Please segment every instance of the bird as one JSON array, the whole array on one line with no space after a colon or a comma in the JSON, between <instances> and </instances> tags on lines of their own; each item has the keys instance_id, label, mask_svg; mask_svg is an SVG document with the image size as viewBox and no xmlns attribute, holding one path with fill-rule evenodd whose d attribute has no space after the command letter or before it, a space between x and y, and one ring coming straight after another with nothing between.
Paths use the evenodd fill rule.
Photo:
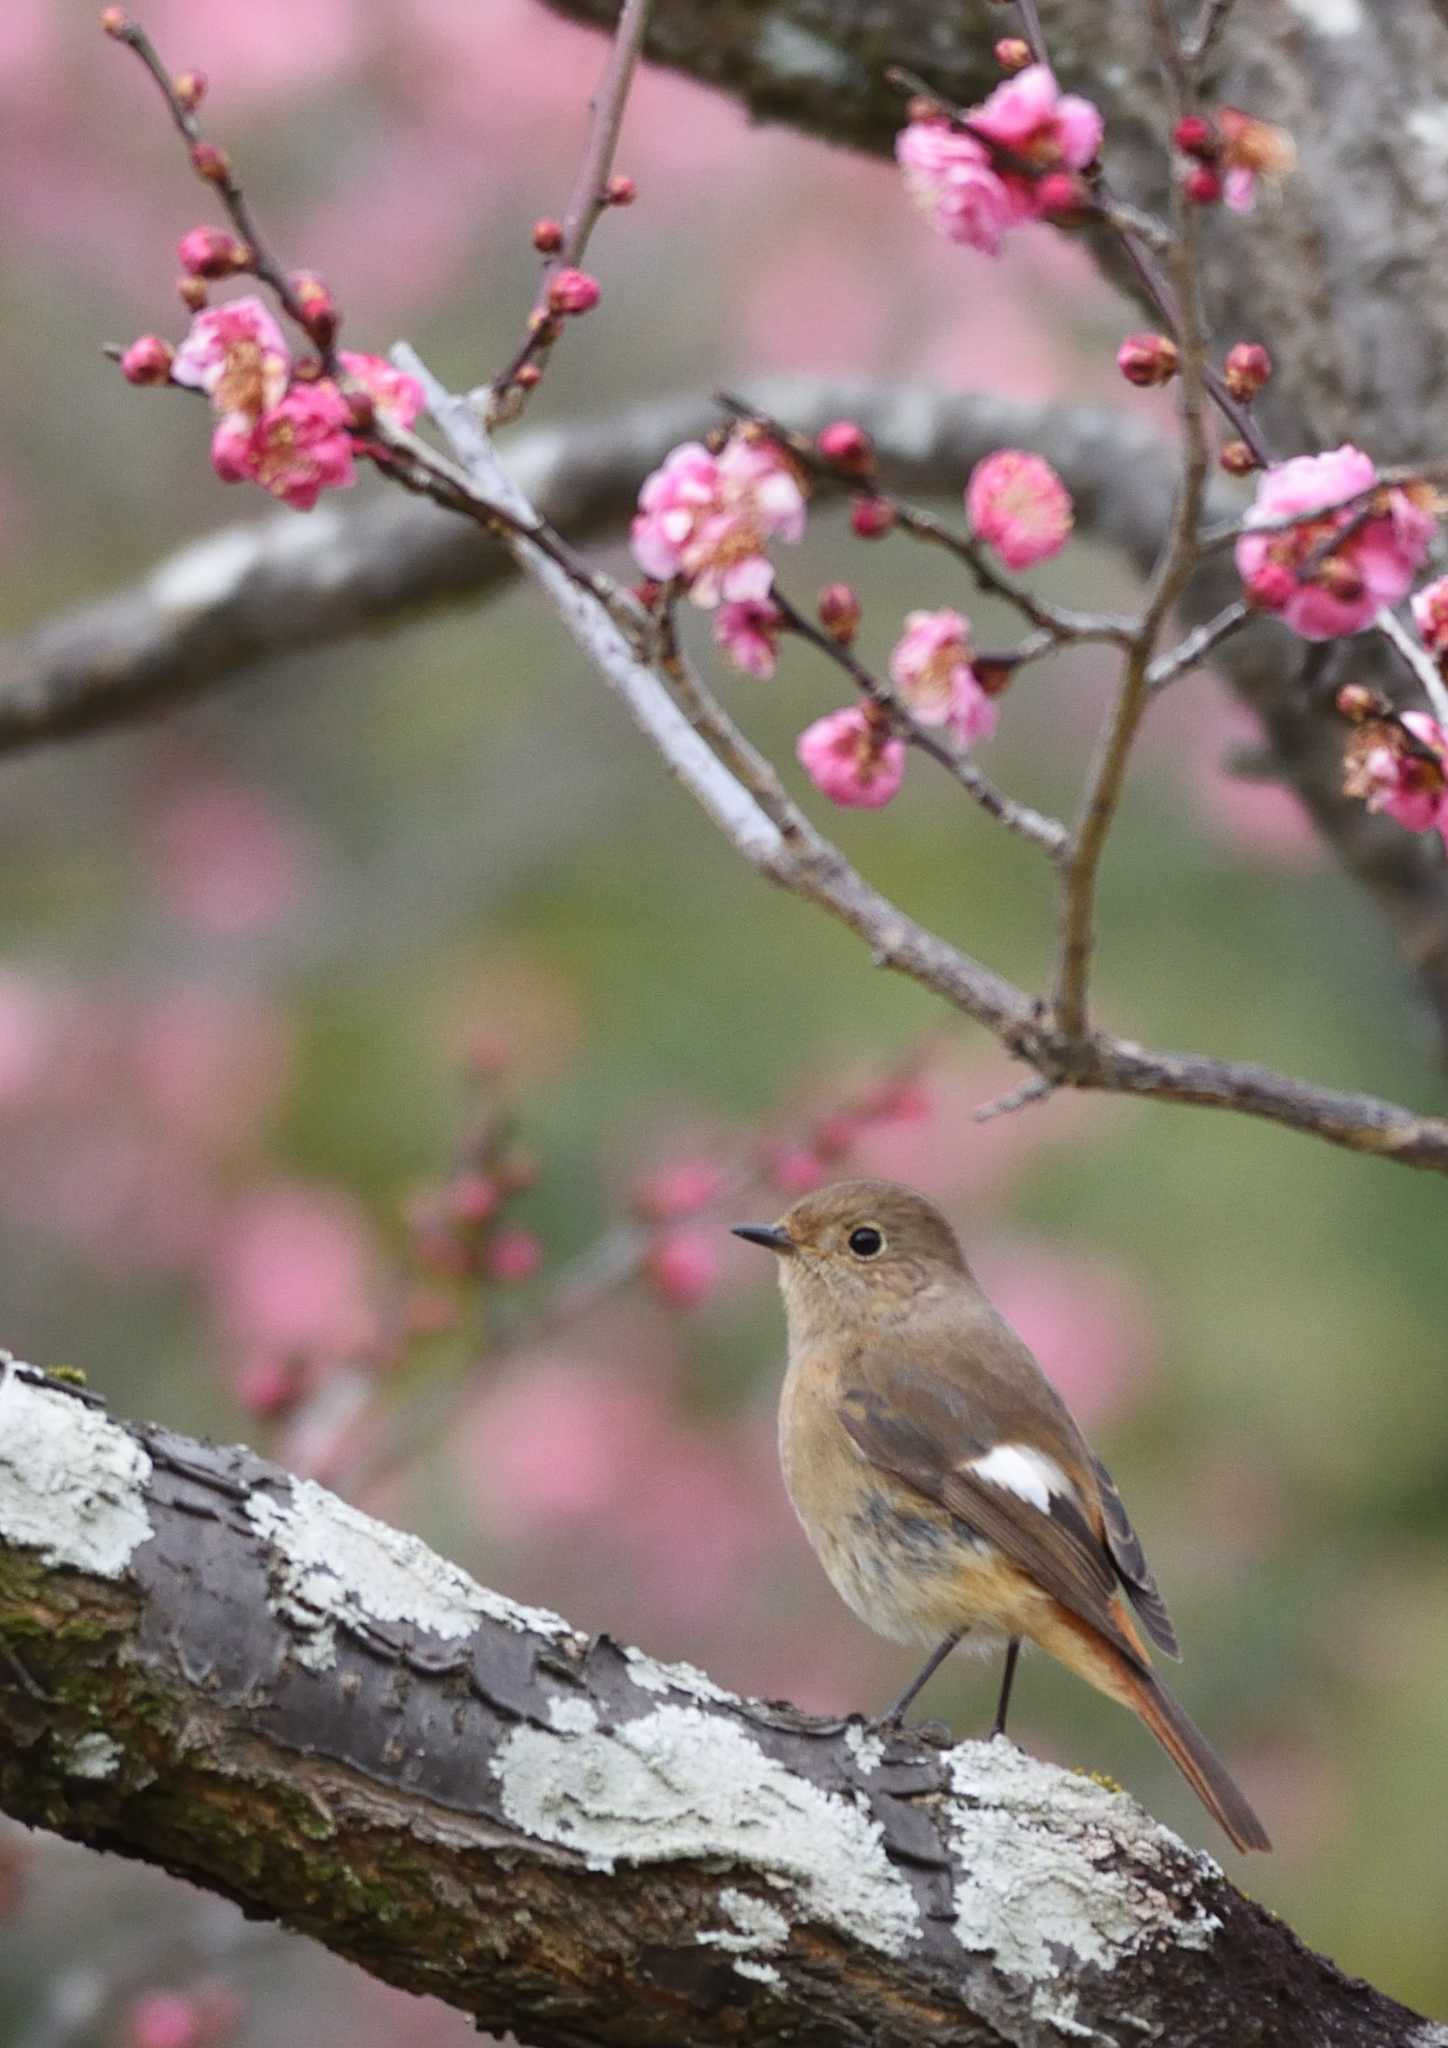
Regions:
<instances>
[{"instance_id":1,"label":"bird","mask_svg":"<svg viewBox=\"0 0 1448 2048\"><path fill-rule=\"evenodd\" d=\"M1144 1636L1169 1657L1181 1656L1173 1625L1121 1496L1028 1347L979 1287L947 1218L924 1197L896 1183L862 1178L806 1193L772 1225L735 1225L733 1234L776 1253L787 1322L788 1360L779 1409L780 1460L792 1504L832 1584L859 1619L890 1640L933 1644L928 1662L876 1725L896 1729L919 1691L957 1645L1007 1654L992 1736L1003 1735L1020 1646L1028 1640L1142 1719L1239 1851L1270 1849L1262 1823L1210 1744L1154 1672Z\"/></svg>"}]
</instances>

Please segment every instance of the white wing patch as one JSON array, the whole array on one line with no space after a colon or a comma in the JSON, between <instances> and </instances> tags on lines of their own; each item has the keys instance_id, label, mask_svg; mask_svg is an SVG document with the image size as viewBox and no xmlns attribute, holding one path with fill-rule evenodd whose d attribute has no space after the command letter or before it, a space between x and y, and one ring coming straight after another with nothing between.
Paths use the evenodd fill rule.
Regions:
<instances>
[{"instance_id":1,"label":"white wing patch","mask_svg":"<svg viewBox=\"0 0 1448 2048\"><path fill-rule=\"evenodd\" d=\"M990 1452L965 1467L975 1476L1013 1493L1044 1513L1049 1513L1052 1493L1074 1498L1074 1490L1062 1469L1052 1458L1030 1446L1006 1443L995 1446Z\"/></svg>"}]
</instances>

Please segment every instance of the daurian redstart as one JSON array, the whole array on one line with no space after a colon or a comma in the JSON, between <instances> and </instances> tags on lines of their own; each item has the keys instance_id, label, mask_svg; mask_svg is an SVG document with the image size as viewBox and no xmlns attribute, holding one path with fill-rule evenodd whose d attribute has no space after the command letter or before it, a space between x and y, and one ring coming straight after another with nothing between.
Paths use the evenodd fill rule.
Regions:
<instances>
[{"instance_id":1,"label":"daurian redstart","mask_svg":"<svg viewBox=\"0 0 1448 2048\"><path fill-rule=\"evenodd\" d=\"M778 1252L790 1351L780 1410L780 1452L790 1498L833 1584L858 1617L887 1638L936 1645L924 1669L884 1718L892 1725L954 1646L969 1634L972 1648L1006 1647L1004 1679L993 1733L1002 1733L1021 1640L1031 1640L1146 1723L1239 1850L1270 1848L1264 1828L1214 1750L1153 1673L1139 1627L1169 1656L1180 1655L1171 1621L1120 1496L1028 1348L979 1289L947 1220L930 1203L898 1184L860 1179L803 1197L771 1226L739 1225L736 1234Z\"/></svg>"}]
</instances>

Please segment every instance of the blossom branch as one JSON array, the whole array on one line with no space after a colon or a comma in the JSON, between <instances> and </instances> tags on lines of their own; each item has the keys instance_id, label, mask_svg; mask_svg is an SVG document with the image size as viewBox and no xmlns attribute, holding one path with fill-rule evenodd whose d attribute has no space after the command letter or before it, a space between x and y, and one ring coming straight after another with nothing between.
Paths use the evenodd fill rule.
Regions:
<instances>
[{"instance_id":1,"label":"blossom branch","mask_svg":"<svg viewBox=\"0 0 1448 2048\"><path fill-rule=\"evenodd\" d=\"M617 199L607 188L628 95L647 33L653 0L624 0L603 78L592 103L589 134L563 219L557 248L545 255L541 286L527 325L529 330L512 359L491 385L475 395L491 425L504 424L520 415L538 376L522 377L524 370L541 373L562 330L563 317L550 300L550 283L563 270L579 266L598 218Z\"/></svg>"}]
</instances>

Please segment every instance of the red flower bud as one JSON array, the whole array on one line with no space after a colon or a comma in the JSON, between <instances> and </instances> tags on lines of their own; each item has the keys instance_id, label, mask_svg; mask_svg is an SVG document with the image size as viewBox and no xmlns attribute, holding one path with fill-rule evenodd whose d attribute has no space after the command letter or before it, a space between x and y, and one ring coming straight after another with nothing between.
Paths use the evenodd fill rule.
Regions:
<instances>
[{"instance_id":1,"label":"red flower bud","mask_svg":"<svg viewBox=\"0 0 1448 2048\"><path fill-rule=\"evenodd\" d=\"M537 364L529 363L521 366L516 373L513 380L518 387L527 390L535 388L541 381L543 372Z\"/></svg>"},{"instance_id":2,"label":"red flower bud","mask_svg":"<svg viewBox=\"0 0 1448 2048\"><path fill-rule=\"evenodd\" d=\"M818 601L818 614L822 625L830 637L842 645L849 645L857 633L861 616L861 604L858 596L848 584L834 582L821 590Z\"/></svg>"},{"instance_id":3,"label":"red flower bud","mask_svg":"<svg viewBox=\"0 0 1448 2048\"><path fill-rule=\"evenodd\" d=\"M1118 350L1116 360L1119 371L1129 383L1144 388L1162 385L1176 375L1179 365L1179 351L1170 336L1156 333L1136 333L1127 336Z\"/></svg>"},{"instance_id":4,"label":"red flower bud","mask_svg":"<svg viewBox=\"0 0 1448 2048\"><path fill-rule=\"evenodd\" d=\"M1247 443L1239 439L1233 439L1223 444L1218 455L1218 462L1223 471L1234 476L1243 476L1249 474L1259 466L1257 458Z\"/></svg>"},{"instance_id":5,"label":"red flower bud","mask_svg":"<svg viewBox=\"0 0 1448 2048\"><path fill-rule=\"evenodd\" d=\"M1267 350L1262 345L1253 343L1239 343L1229 351L1225 361L1225 379L1229 392L1239 400L1250 401L1268 382L1272 373L1272 362Z\"/></svg>"},{"instance_id":6,"label":"red flower bud","mask_svg":"<svg viewBox=\"0 0 1448 2048\"><path fill-rule=\"evenodd\" d=\"M202 310L207 304L208 296L206 282L201 278L187 275L177 281L177 292L184 305L193 312Z\"/></svg>"},{"instance_id":7,"label":"red flower bud","mask_svg":"<svg viewBox=\"0 0 1448 2048\"><path fill-rule=\"evenodd\" d=\"M1216 135L1212 124L1205 116L1190 114L1177 123L1173 138L1177 148L1184 154L1206 160L1215 154L1217 146Z\"/></svg>"},{"instance_id":8,"label":"red flower bud","mask_svg":"<svg viewBox=\"0 0 1448 2048\"><path fill-rule=\"evenodd\" d=\"M858 423L846 418L827 424L817 436L816 445L820 456L835 467L853 475L868 474L874 467L874 450L870 437Z\"/></svg>"},{"instance_id":9,"label":"red flower bud","mask_svg":"<svg viewBox=\"0 0 1448 2048\"><path fill-rule=\"evenodd\" d=\"M633 204L637 197L637 188L634 179L630 175L618 173L610 178L605 189L605 198L611 206L625 206Z\"/></svg>"},{"instance_id":10,"label":"red flower bud","mask_svg":"<svg viewBox=\"0 0 1448 2048\"><path fill-rule=\"evenodd\" d=\"M109 36L119 38L125 35L130 29L132 24L124 9L118 6L108 6L102 10L99 18L102 29Z\"/></svg>"},{"instance_id":11,"label":"red flower bud","mask_svg":"<svg viewBox=\"0 0 1448 2048\"><path fill-rule=\"evenodd\" d=\"M227 230L208 226L199 226L187 232L178 243L178 257L184 270L194 276L211 279L222 278L247 267L252 260L252 250Z\"/></svg>"},{"instance_id":12,"label":"red flower bud","mask_svg":"<svg viewBox=\"0 0 1448 2048\"><path fill-rule=\"evenodd\" d=\"M229 181L231 169L230 160L225 151L212 143L200 142L194 145L190 153L192 166L199 176L212 183L224 184Z\"/></svg>"},{"instance_id":13,"label":"red flower bud","mask_svg":"<svg viewBox=\"0 0 1448 2048\"><path fill-rule=\"evenodd\" d=\"M143 385L162 384L168 381L174 352L170 344L157 335L143 335L131 344L120 357L120 366L123 374L132 384Z\"/></svg>"},{"instance_id":14,"label":"red flower bud","mask_svg":"<svg viewBox=\"0 0 1448 2048\"><path fill-rule=\"evenodd\" d=\"M853 532L859 537L870 539L882 537L894 525L896 516L894 508L887 500L877 496L861 496L854 499L851 506L850 521Z\"/></svg>"},{"instance_id":15,"label":"red flower bud","mask_svg":"<svg viewBox=\"0 0 1448 2048\"><path fill-rule=\"evenodd\" d=\"M204 73L192 69L177 75L173 81L173 88L180 103L189 111L195 111L204 98L208 87L208 79Z\"/></svg>"},{"instance_id":16,"label":"red flower bud","mask_svg":"<svg viewBox=\"0 0 1448 2048\"><path fill-rule=\"evenodd\" d=\"M1217 203L1222 197L1222 181L1215 170L1204 164L1199 164L1185 177L1184 188L1188 199L1197 204L1208 205Z\"/></svg>"},{"instance_id":17,"label":"red flower bud","mask_svg":"<svg viewBox=\"0 0 1448 2048\"><path fill-rule=\"evenodd\" d=\"M536 221L532 230L532 240L534 248L541 254L554 254L561 246L563 238L563 230L561 224L552 218L544 217Z\"/></svg>"},{"instance_id":18,"label":"red flower bud","mask_svg":"<svg viewBox=\"0 0 1448 2048\"><path fill-rule=\"evenodd\" d=\"M310 335L319 346L326 347L334 337L339 323L339 313L330 288L323 279L314 273L300 272L292 275L291 283Z\"/></svg>"},{"instance_id":19,"label":"red flower bud","mask_svg":"<svg viewBox=\"0 0 1448 2048\"><path fill-rule=\"evenodd\" d=\"M587 313L597 305L601 296L601 288L593 276L577 268L564 268L555 273L549 282L547 300L550 311L558 315L575 316Z\"/></svg>"},{"instance_id":20,"label":"red flower bud","mask_svg":"<svg viewBox=\"0 0 1448 2048\"><path fill-rule=\"evenodd\" d=\"M1019 37L1001 38L996 44L994 53L998 65L1006 72L1013 73L1026 68L1031 63L1031 52L1028 44Z\"/></svg>"},{"instance_id":21,"label":"red flower bud","mask_svg":"<svg viewBox=\"0 0 1448 2048\"><path fill-rule=\"evenodd\" d=\"M1069 172L1058 171L1047 174L1037 184L1037 199L1044 216L1055 219L1071 215L1081 210L1086 200L1086 192L1080 181Z\"/></svg>"}]
</instances>

